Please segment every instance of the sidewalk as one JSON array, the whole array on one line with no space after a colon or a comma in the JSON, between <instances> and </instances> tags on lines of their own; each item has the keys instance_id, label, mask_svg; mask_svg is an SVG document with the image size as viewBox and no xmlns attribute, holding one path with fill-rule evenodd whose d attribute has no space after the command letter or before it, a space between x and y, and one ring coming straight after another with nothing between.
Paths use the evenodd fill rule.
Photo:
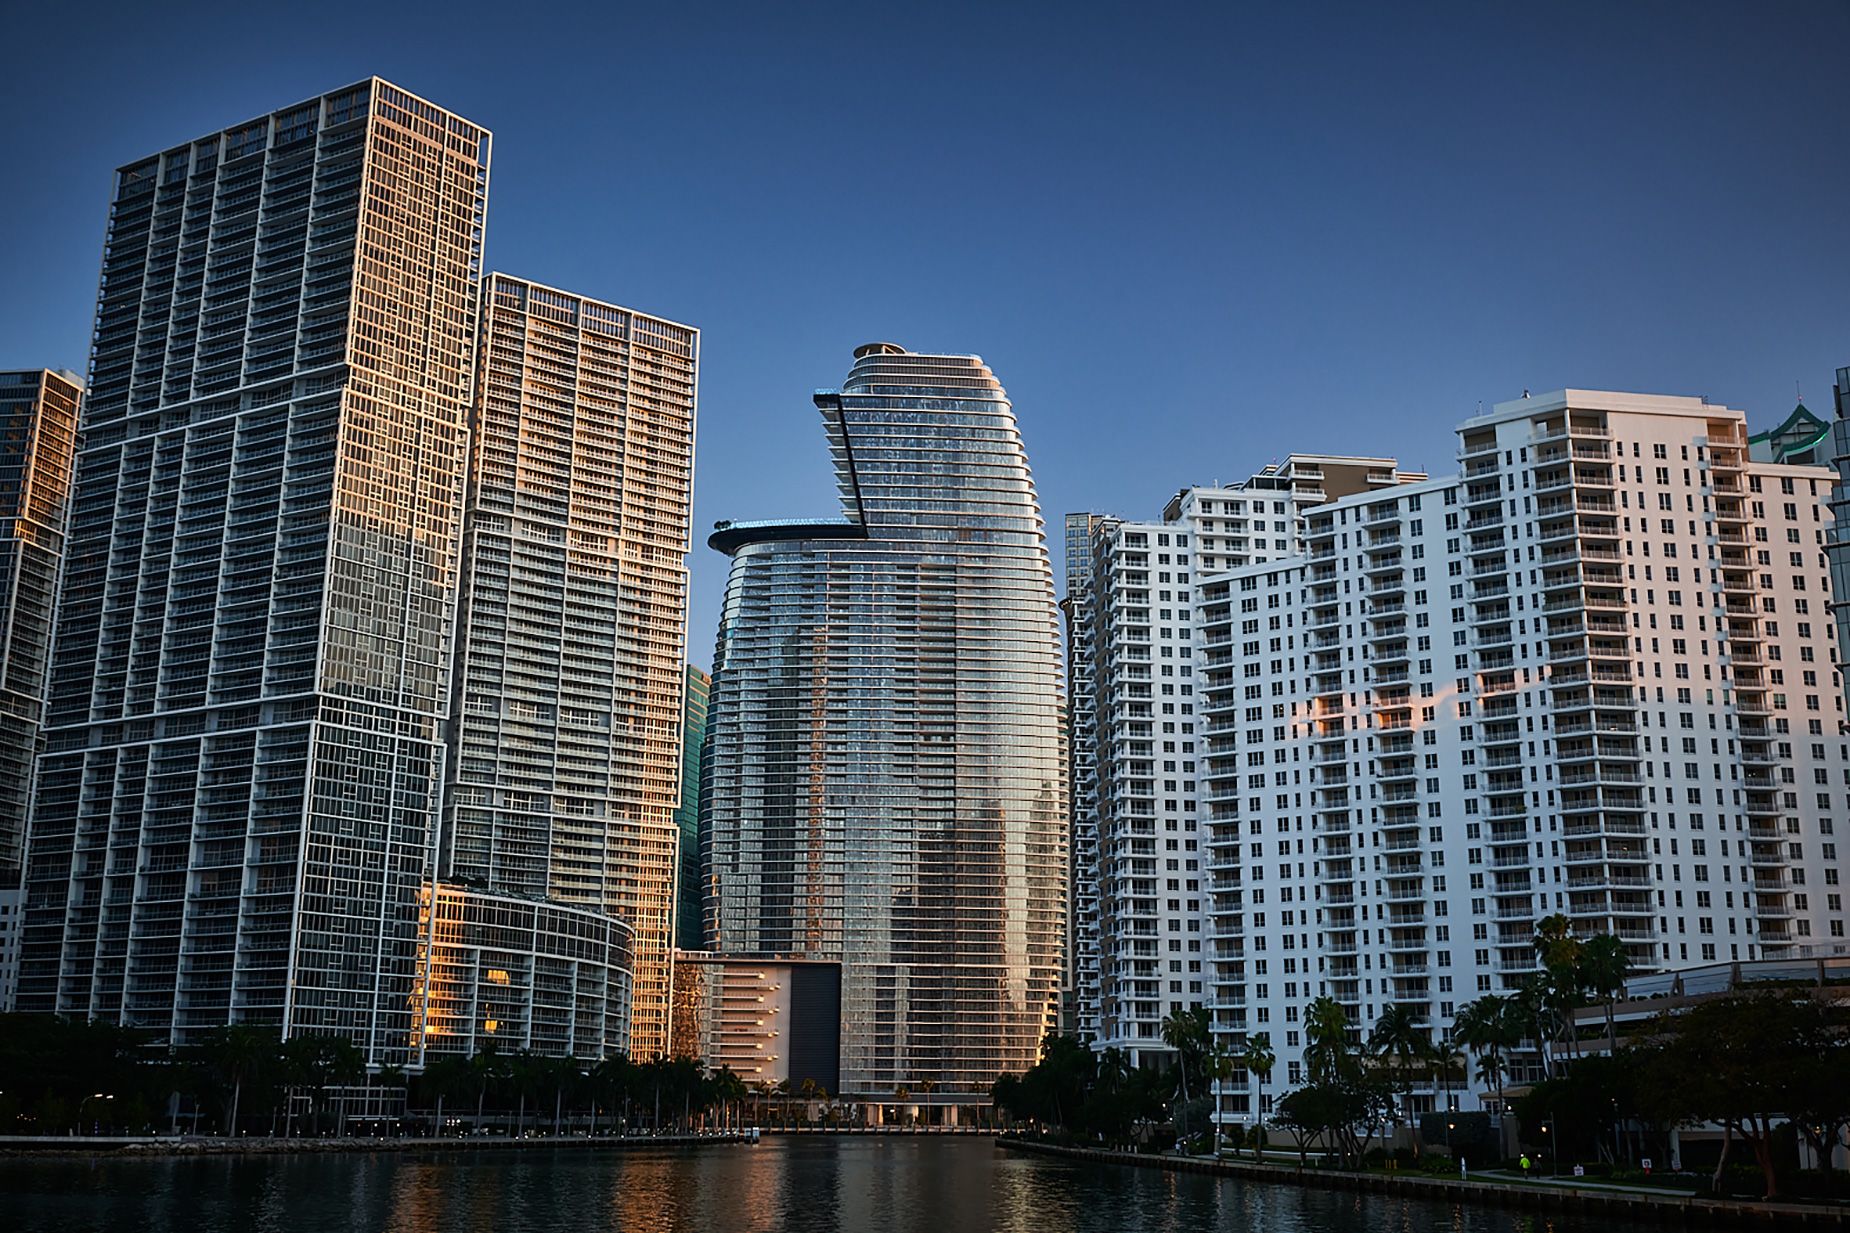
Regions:
<instances>
[{"instance_id":1,"label":"sidewalk","mask_svg":"<svg viewBox=\"0 0 1850 1233\"><path fill-rule=\"evenodd\" d=\"M1486 1179L1521 1184L1567 1187L1573 1189L1592 1189L1657 1196L1688 1197L1695 1193L1693 1187L1615 1183L1593 1178L1553 1175L1543 1172L1533 1171L1529 1174L1503 1169L1488 1169L1471 1171L1471 1179Z\"/></svg>"}]
</instances>

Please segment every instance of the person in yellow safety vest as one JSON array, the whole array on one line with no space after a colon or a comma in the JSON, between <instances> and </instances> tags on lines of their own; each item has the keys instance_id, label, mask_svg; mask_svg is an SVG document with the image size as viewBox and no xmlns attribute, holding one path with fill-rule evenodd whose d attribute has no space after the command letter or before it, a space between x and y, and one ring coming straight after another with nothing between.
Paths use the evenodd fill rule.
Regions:
<instances>
[{"instance_id":1,"label":"person in yellow safety vest","mask_svg":"<svg viewBox=\"0 0 1850 1233\"><path fill-rule=\"evenodd\" d=\"M1531 1167L1531 1161L1525 1152L1520 1159L1520 1166L1523 1171L1523 1174L1526 1178Z\"/></svg>"}]
</instances>

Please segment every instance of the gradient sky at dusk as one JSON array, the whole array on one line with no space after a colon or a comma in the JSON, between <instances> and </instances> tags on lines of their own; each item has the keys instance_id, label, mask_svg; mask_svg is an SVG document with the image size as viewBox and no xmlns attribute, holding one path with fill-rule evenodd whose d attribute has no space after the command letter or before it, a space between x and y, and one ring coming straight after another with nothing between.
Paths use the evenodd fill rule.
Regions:
<instances>
[{"instance_id":1,"label":"gradient sky at dusk","mask_svg":"<svg viewBox=\"0 0 1850 1233\"><path fill-rule=\"evenodd\" d=\"M838 384L859 342L984 355L1014 398L1050 527L1069 509L1153 516L1182 484L1237 479L1293 449L1390 454L1439 474L1453 468L1451 426L1479 405L1563 385L1710 396L1767 427L1792 408L1796 380L1813 410L1828 414L1832 371L1850 363L1850 7L1841 3L1383 6L608 4L562 17L548 4L410 4L14 6L5 24L12 53L0 82L0 151L9 170L0 203L0 367L84 367L112 168L132 159L376 73L494 130L488 265L700 326L703 342L690 657L708 662L725 561L703 546L712 520L837 513L812 388Z\"/></svg>"}]
</instances>

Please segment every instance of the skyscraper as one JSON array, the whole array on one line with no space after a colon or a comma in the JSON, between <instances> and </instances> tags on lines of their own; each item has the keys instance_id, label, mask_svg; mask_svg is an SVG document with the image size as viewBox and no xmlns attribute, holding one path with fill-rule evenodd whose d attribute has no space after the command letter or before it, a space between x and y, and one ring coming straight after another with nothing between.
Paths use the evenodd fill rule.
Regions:
<instances>
[{"instance_id":1,"label":"skyscraper","mask_svg":"<svg viewBox=\"0 0 1850 1233\"><path fill-rule=\"evenodd\" d=\"M666 1052L677 847L675 812L681 794L687 568L698 332L688 327L497 273L484 286L480 372L471 454L452 773L443 843L444 877L609 914L635 929L635 960L630 1052L641 1059Z\"/></svg>"},{"instance_id":2,"label":"skyscraper","mask_svg":"<svg viewBox=\"0 0 1850 1233\"><path fill-rule=\"evenodd\" d=\"M1066 623L1068 705L1065 714L1069 772L1069 889L1061 1018L1062 1031L1096 1041L1100 1032L1098 825L1099 821L1096 689L1096 672L1092 646L1094 592L1091 536L1108 518L1095 513L1068 513L1064 520L1064 575L1067 590L1059 605Z\"/></svg>"},{"instance_id":3,"label":"skyscraper","mask_svg":"<svg viewBox=\"0 0 1850 1233\"><path fill-rule=\"evenodd\" d=\"M33 370L0 373L0 1012L10 1010L16 990L24 894L21 885L24 839L41 722L59 567L62 560L82 386L72 374Z\"/></svg>"},{"instance_id":4,"label":"skyscraper","mask_svg":"<svg viewBox=\"0 0 1850 1233\"><path fill-rule=\"evenodd\" d=\"M1332 997L1364 1033L1393 1005L1437 1039L1473 998L1516 991L1537 972L1537 923L1561 913L1579 935L1615 934L1641 971L1844 949L1843 857L1833 821L1850 813L1849 760L1824 549L1829 469L1751 459L1743 414L1699 399L1571 390L1507 402L1458 426L1461 475L1354 494L1304 511L1304 552L1207 576L1196 589L1215 1031L1235 1051L1248 1033L1268 1032L1277 1055L1276 1091L1301 1083L1307 1071L1300 1014L1311 998ZM1251 1120L1250 1085L1237 1079L1220 1094L1223 1117ZM1532 1055L1516 1060L1513 1081L1538 1078ZM1426 1087L1411 1100L1428 1109L1443 1095Z\"/></svg>"},{"instance_id":5,"label":"skyscraper","mask_svg":"<svg viewBox=\"0 0 1850 1233\"><path fill-rule=\"evenodd\" d=\"M720 955L835 960L842 964L841 1087L848 1094L888 1096L905 1086L915 1098L953 1106L983 1101L998 1074L1026 1070L1055 1019L1062 975L1067 787L1061 737L1060 644L1043 523L1014 415L1000 383L978 357L913 354L889 343L859 347L845 386L817 394L845 516L838 520L721 524L709 544L732 557L715 658L703 810L709 946Z\"/></svg>"},{"instance_id":6,"label":"skyscraper","mask_svg":"<svg viewBox=\"0 0 1850 1233\"><path fill-rule=\"evenodd\" d=\"M696 951L703 946L703 895L699 830L702 753L706 729L711 677L706 671L691 664L687 665L683 728L683 760L680 802L674 814L680 842L679 872L676 894L676 947Z\"/></svg>"},{"instance_id":7,"label":"skyscraper","mask_svg":"<svg viewBox=\"0 0 1850 1233\"><path fill-rule=\"evenodd\" d=\"M449 692L466 430L490 150L488 131L376 78L159 152L118 171L105 249L38 788L31 819L19 1009L103 1018L156 1030L179 1042L232 1020L349 1036L380 1064L413 1060L424 899L429 890Z\"/></svg>"},{"instance_id":8,"label":"skyscraper","mask_svg":"<svg viewBox=\"0 0 1850 1233\"><path fill-rule=\"evenodd\" d=\"M1088 991L1099 1007L1095 1044L1123 1050L1134 1060L1169 1049L1161 1037L1165 1017L1209 1001L1210 967L1203 925L1209 887L1199 791L1205 736L1197 674L1214 649L1204 645L1195 628L1195 602L1202 579L1229 569L1295 554L1302 511L1331 498L1426 478L1400 472L1392 459L1295 454L1236 485L1184 488L1168 501L1160 521L1098 520L1092 527L1085 575L1089 621L1073 650L1074 685L1088 676L1094 738L1086 750L1075 748L1075 781L1090 779L1097 803L1075 803L1075 819L1091 817L1095 858L1073 898L1093 905L1097 951L1096 986ZM1089 769L1077 765L1082 752L1094 761Z\"/></svg>"},{"instance_id":9,"label":"skyscraper","mask_svg":"<svg viewBox=\"0 0 1850 1233\"><path fill-rule=\"evenodd\" d=\"M74 376L45 370L0 373L0 892L18 886L26 821L47 673L58 571L63 555L82 386Z\"/></svg>"}]
</instances>

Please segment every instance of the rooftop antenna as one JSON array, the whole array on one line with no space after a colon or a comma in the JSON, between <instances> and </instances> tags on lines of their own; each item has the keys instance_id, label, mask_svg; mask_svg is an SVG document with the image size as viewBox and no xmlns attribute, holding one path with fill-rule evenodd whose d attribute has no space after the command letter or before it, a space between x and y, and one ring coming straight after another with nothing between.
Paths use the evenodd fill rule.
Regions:
<instances>
[{"instance_id":1,"label":"rooftop antenna","mask_svg":"<svg viewBox=\"0 0 1850 1233\"><path fill-rule=\"evenodd\" d=\"M1795 379L1795 400L1801 405L1803 401L1802 392L1799 380Z\"/></svg>"},{"instance_id":2,"label":"rooftop antenna","mask_svg":"<svg viewBox=\"0 0 1850 1233\"><path fill-rule=\"evenodd\" d=\"M1524 388L1522 395L1522 399L1526 400L1532 397L1528 388Z\"/></svg>"}]
</instances>

